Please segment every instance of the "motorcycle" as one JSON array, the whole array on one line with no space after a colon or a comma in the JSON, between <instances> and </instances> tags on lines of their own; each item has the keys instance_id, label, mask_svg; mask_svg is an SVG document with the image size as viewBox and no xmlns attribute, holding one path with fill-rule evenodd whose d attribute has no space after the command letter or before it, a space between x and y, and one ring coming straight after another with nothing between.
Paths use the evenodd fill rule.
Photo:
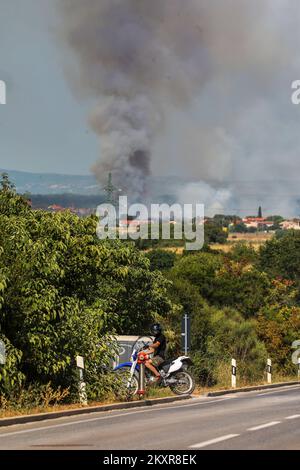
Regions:
<instances>
[{"instance_id":1,"label":"motorcycle","mask_svg":"<svg viewBox=\"0 0 300 470\"><path fill-rule=\"evenodd\" d=\"M187 370L192 363L191 359L186 356L181 356L177 358L165 361L157 367L162 379L157 383L155 378L149 369L145 368L145 383L146 387L155 384L160 387L169 387L174 394L179 395L191 395L195 388L195 381L191 374ZM130 362L121 363L114 368L114 372L119 375L121 382L126 389L126 395L129 397L137 394L139 387L139 358L144 350L143 355L147 355L150 359L152 355L146 352L149 344L153 342L150 338L150 342L139 339L135 344L132 349Z\"/></svg>"}]
</instances>

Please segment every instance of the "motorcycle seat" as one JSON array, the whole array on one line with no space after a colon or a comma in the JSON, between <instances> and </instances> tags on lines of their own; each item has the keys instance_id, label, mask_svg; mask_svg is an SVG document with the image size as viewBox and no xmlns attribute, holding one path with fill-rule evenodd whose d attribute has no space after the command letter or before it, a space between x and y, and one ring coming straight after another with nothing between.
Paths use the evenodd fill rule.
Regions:
<instances>
[{"instance_id":1,"label":"motorcycle seat","mask_svg":"<svg viewBox=\"0 0 300 470\"><path fill-rule=\"evenodd\" d=\"M175 359L173 358L171 359L165 360L165 361L161 363L158 367L158 369L162 368L172 363Z\"/></svg>"}]
</instances>

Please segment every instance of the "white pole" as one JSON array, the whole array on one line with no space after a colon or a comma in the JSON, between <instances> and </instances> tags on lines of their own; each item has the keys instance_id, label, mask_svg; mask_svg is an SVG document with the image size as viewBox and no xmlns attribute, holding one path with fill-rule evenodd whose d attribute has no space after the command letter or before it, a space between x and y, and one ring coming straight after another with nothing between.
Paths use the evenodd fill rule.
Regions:
<instances>
[{"instance_id":1,"label":"white pole","mask_svg":"<svg viewBox=\"0 0 300 470\"><path fill-rule=\"evenodd\" d=\"M271 359L267 359L267 383L270 384L272 383L272 363Z\"/></svg>"},{"instance_id":2,"label":"white pole","mask_svg":"<svg viewBox=\"0 0 300 470\"><path fill-rule=\"evenodd\" d=\"M84 369L84 358L81 356L77 356L76 359L77 366L79 370L79 395L80 403L84 405L88 405L87 400L86 388L86 384L84 381L84 377L83 373Z\"/></svg>"},{"instance_id":3,"label":"white pole","mask_svg":"<svg viewBox=\"0 0 300 470\"><path fill-rule=\"evenodd\" d=\"M185 323L185 355L187 355L187 315L186 313L184 317Z\"/></svg>"},{"instance_id":4,"label":"white pole","mask_svg":"<svg viewBox=\"0 0 300 470\"><path fill-rule=\"evenodd\" d=\"M298 381L300 381L300 356L298 359Z\"/></svg>"},{"instance_id":5,"label":"white pole","mask_svg":"<svg viewBox=\"0 0 300 470\"><path fill-rule=\"evenodd\" d=\"M237 371L236 364L236 360L234 359L232 359L231 364L231 384L232 388L236 388L236 369Z\"/></svg>"}]
</instances>

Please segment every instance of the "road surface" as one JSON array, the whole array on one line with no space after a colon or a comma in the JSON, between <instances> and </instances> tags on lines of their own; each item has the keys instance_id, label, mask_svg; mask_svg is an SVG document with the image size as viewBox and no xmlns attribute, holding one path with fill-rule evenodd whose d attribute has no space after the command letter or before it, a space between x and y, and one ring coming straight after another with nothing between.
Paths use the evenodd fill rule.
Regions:
<instances>
[{"instance_id":1,"label":"road surface","mask_svg":"<svg viewBox=\"0 0 300 470\"><path fill-rule=\"evenodd\" d=\"M37 423L0 427L0 449L13 450L20 449L39 450L44 449L99 450L123 450L150 449L154 450L239 449L300 449L300 385L283 388L236 394L218 397L204 397L141 409L137 408L131 410L104 412L45 421Z\"/></svg>"}]
</instances>

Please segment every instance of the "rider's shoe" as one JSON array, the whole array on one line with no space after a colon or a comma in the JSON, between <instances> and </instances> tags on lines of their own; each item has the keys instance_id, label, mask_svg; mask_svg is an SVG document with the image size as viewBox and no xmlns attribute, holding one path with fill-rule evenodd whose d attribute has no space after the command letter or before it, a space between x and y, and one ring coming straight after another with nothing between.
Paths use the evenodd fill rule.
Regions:
<instances>
[{"instance_id":1,"label":"rider's shoe","mask_svg":"<svg viewBox=\"0 0 300 470\"><path fill-rule=\"evenodd\" d=\"M160 374L158 377L157 375L154 379L154 383L156 384L160 384L162 380L162 378Z\"/></svg>"}]
</instances>

